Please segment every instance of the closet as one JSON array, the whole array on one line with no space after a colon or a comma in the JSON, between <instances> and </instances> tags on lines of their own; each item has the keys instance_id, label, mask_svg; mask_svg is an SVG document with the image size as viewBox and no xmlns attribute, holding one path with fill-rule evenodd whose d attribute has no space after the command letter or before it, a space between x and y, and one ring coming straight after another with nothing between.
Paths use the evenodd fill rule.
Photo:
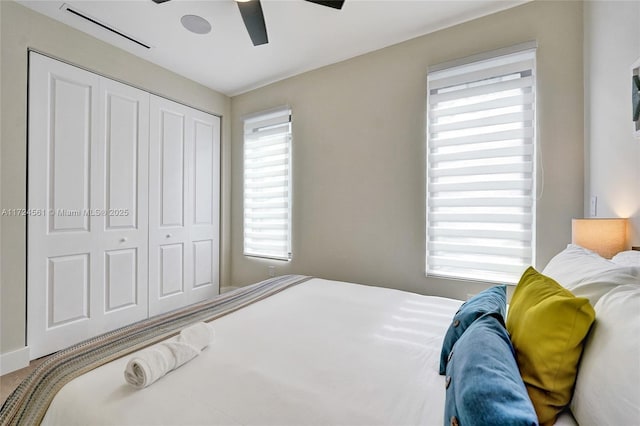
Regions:
<instances>
[{"instance_id":1,"label":"closet","mask_svg":"<svg viewBox=\"0 0 640 426\"><path fill-rule=\"evenodd\" d=\"M212 297L219 293L219 190L220 118L30 51L29 78L27 265L27 338L31 359L48 354L93 336L169 310Z\"/></svg>"}]
</instances>

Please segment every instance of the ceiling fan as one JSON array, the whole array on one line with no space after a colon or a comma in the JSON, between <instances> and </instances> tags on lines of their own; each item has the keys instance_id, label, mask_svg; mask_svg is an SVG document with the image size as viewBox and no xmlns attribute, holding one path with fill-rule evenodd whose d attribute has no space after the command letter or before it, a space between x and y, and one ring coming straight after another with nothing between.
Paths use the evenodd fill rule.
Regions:
<instances>
[{"instance_id":1,"label":"ceiling fan","mask_svg":"<svg viewBox=\"0 0 640 426\"><path fill-rule=\"evenodd\" d=\"M254 46L256 46L268 43L268 37L263 13L260 0L235 0L237 4L246 28ZM337 9L341 9L345 0L304 0L309 2ZM159 5L170 0L151 0Z\"/></svg>"}]
</instances>

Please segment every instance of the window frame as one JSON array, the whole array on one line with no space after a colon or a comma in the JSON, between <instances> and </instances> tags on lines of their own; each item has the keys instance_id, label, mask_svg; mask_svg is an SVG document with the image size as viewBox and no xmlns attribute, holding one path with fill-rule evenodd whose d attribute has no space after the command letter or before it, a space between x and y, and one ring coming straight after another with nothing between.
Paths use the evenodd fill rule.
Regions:
<instances>
[{"instance_id":1,"label":"window frame","mask_svg":"<svg viewBox=\"0 0 640 426\"><path fill-rule=\"evenodd\" d=\"M507 274L502 278L496 278L500 273L491 276L484 270L485 275L475 276L470 276L471 272L449 271L445 273L433 268L433 253L438 252L430 227L434 222L432 201L433 193L430 186L433 179L431 175L432 168L430 155L433 155L432 126L434 126L431 116L434 109L431 98L434 94L430 83L434 74L462 75L475 72L476 68L487 68L487 64L498 63L503 59L508 61L510 57L530 53L532 64L530 69L532 80L531 86L532 90L530 103L522 103L522 112L526 111L525 107L531 105L531 160L532 166L529 193L530 205L529 210L531 217L528 245L523 248L530 250L528 257L523 256L524 263L516 265L524 271L529 264L535 265L536 254L537 188L538 167L537 116L537 83L536 79L537 45L534 41L522 44L437 65L429 68L427 79L426 131L425 198L425 276L455 280L476 281L513 284L517 283L516 273ZM496 79L500 76L490 76L480 79L468 81L464 84L471 85L491 78ZM522 147L526 146L527 136L523 136ZM473 252L462 252L461 253L473 258ZM475 112L488 113L491 109L478 110ZM458 122L470 121L475 118L467 118ZM462 267L450 266L451 270ZM479 127L489 125L480 123ZM500 91L490 92L496 94ZM470 220L466 224L474 222ZM523 119L522 123L528 122ZM509 279L504 279L509 275Z\"/></svg>"},{"instance_id":2,"label":"window frame","mask_svg":"<svg viewBox=\"0 0 640 426\"><path fill-rule=\"evenodd\" d=\"M293 190L292 173L293 136L292 125L292 111L290 106L286 105L242 116L243 136L243 193L242 204L243 224L243 255L247 257L258 258L281 261L292 261L292 194ZM280 176L286 176L286 190L287 194L284 198L286 214L285 241L286 248L282 255L277 255L259 252L248 249L247 242L247 232L248 228L247 217L247 203L248 199L247 194L247 125L252 122L267 121L274 120L275 116L275 122L270 125L254 128L267 129L284 125L287 123L288 130L286 133L286 165L287 173ZM288 117L288 120L279 121L277 116Z\"/></svg>"}]
</instances>

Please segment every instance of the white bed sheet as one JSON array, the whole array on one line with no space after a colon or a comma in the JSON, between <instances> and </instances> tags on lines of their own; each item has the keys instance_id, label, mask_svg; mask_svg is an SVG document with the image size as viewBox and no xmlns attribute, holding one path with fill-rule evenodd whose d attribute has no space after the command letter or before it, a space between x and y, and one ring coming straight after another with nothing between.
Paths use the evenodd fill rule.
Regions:
<instances>
[{"instance_id":1,"label":"white bed sheet","mask_svg":"<svg viewBox=\"0 0 640 426\"><path fill-rule=\"evenodd\" d=\"M100 367L68 383L55 397L42 424L77 425L96 425L100 424L135 425L155 424L182 425L442 425L445 394L444 379L437 371L442 339L452 317L462 302L450 299L418 295L400 291L318 279L313 279L214 321L216 341L196 358L147 388L138 391L124 382L123 373L128 356Z\"/></svg>"}]
</instances>

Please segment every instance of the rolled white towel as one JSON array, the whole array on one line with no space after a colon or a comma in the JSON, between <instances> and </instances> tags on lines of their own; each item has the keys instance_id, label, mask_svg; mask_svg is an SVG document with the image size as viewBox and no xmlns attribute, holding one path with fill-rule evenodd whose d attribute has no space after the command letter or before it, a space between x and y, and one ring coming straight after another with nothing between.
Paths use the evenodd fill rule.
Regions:
<instances>
[{"instance_id":1,"label":"rolled white towel","mask_svg":"<svg viewBox=\"0 0 640 426\"><path fill-rule=\"evenodd\" d=\"M212 343L215 337L215 334L213 326L204 322L198 322L181 330L180 334L176 337L178 342L190 344L195 347L200 351L202 350Z\"/></svg>"},{"instance_id":2,"label":"rolled white towel","mask_svg":"<svg viewBox=\"0 0 640 426\"><path fill-rule=\"evenodd\" d=\"M135 354L129 361L124 372L125 380L136 388L141 389L150 385L168 373L194 358L206 347L213 342L215 335L213 327L209 324L203 322L199 322L185 328L175 337L147 348Z\"/></svg>"}]
</instances>

